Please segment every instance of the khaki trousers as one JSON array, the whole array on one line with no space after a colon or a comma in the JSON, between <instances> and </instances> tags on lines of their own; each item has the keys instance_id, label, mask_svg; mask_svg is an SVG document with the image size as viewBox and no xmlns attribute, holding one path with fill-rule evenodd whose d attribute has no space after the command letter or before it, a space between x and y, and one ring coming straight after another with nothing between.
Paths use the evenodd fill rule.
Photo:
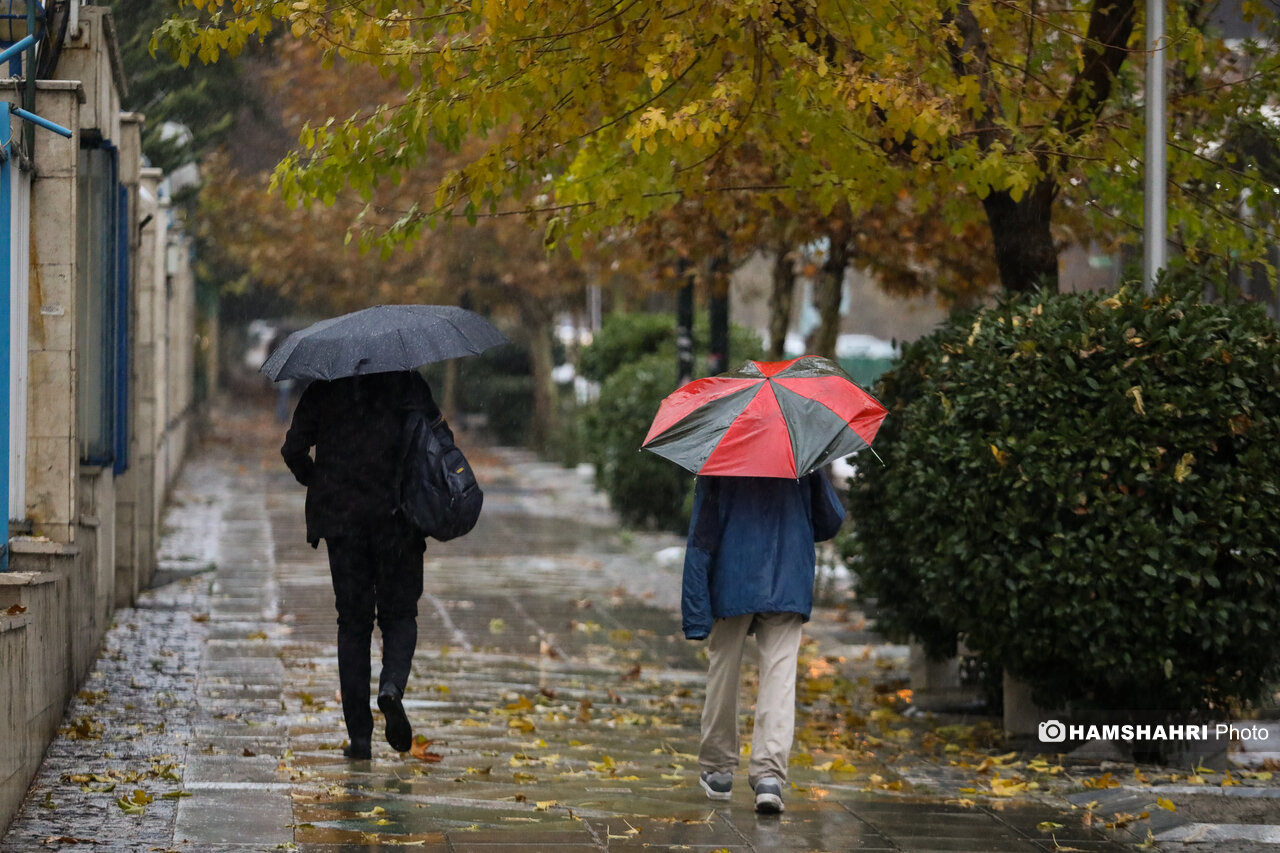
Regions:
<instances>
[{"instance_id":1,"label":"khaki trousers","mask_svg":"<svg viewBox=\"0 0 1280 853\"><path fill-rule=\"evenodd\" d=\"M794 612L745 615L715 620L708 639L709 667L705 702L701 721L700 770L706 772L733 772L739 764L738 704L742 657L747 635L754 632L759 653L760 684L756 703L748 779L753 788L764 776L773 776L781 782L786 780L789 755L794 733L797 660L802 630L802 617Z\"/></svg>"}]
</instances>

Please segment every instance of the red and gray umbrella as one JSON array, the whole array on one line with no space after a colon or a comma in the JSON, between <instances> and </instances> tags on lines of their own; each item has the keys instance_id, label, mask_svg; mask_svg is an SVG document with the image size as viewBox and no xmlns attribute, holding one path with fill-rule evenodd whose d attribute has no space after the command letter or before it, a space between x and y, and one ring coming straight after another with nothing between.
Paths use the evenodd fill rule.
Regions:
<instances>
[{"instance_id":1,"label":"red and gray umbrella","mask_svg":"<svg viewBox=\"0 0 1280 853\"><path fill-rule=\"evenodd\" d=\"M798 478L834 460L868 448L887 412L884 406L862 389L834 361L816 356L804 356L784 362L747 362L738 370L690 382L663 399L642 447L700 475Z\"/></svg>"}]
</instances>

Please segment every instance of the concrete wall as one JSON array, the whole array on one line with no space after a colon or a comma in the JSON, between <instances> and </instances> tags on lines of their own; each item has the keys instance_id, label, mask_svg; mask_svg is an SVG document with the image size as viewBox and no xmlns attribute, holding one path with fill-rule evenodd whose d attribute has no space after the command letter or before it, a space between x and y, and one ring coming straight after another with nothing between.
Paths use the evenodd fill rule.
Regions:
<instances>
[{"instance_id":1,"label":"concrete wall","mask_svg":"<svg viewBox=\"0 0 1280 853\"><path fill-rule=\"evenodd\" d=\"M28 714L25 702L24 686L28 679L26 652L30 644L26 633L33 617L26 614L8 616L0 609L0 733L15 734L23 731L27 723ZM5 823L16 810L24 797L30 779L28 753L30 746L27 737L3 736L0 740L0 824Z\"/></svg>"},{"instance_id":2,"label":"concrete wall","mask_svg":"<svg viewBox=\"0 0 1280 853\"><path fill-rule=\"evenodd\" d=\"M47 571L0 573L0 827L7 823L20 804L31 779L39 765L45 745L53 738L77 682L72 671L72 640L77 631L67 620L72 611L68 599L72 587L68 576L56 568L57 553L66 547L49 542L44 554L37 556L26 550L22 557L37 557L29 562ZM20 556L15 553L11 558L16 563ZM14 616L3 615L12 610Z\"/></svg>"},{"instance_id":3,"label":"concrete wall","mask_svg":"<svg viewBox=\"0 0 1280 853\"><path fill-rule=\"evenodd\" d=\"M17 809L71 698L92 665L115 607L131 604L154 575L158 531L164 499L186 455L195 415L193 369L197 306L188 240L170 214L159 172L140 168L142 116L120 114L121 75L109 9L81 6L81 35L64 48L56 74L63 79L37 81L36 113L72 130L72 140L39 129L33 151L21 151L14 164L32 170L27 368L28 398L25 506L10 509L23 516L31 534L11 539L10 572L0 574L0 835ZM119 178L128 195L129 263L129 466L117 476L112 465L81 465L77 323L84 322L89 306L78 304L77 236L82 220L77 189L80 141L113 143L119 151ZM15 97L21 86L0 80L0 97Z\"/></svg>"},{"instance_id":4,"label":"concrete wall","mask_svg":"<svg viewBox=\"0 0 1280 853\"><path fill-rule=\"evenodd\" d=\"M197 303L191 257L192 248L190 237L171 228L167 233L164 249L164 285L166 292L164 324L165 328L163 378L166 394L164 410L165 419L157 450L159 475L166 493L180 470L191 441L195 415L194 372L195 368Z\"/></svg>"},{"instance_id":5,"label":"concrete wall","mask_svg":"<svg viewBox=\"0 0 1280 853\"><path fill-rule=\"evenodd\" d=\"M33 535L68 544L75 540L79 458L75 429L76 419L75 368L77 258L70 224L78 220L78 150L74 139L80 130L79 117L83 91L78 82L40 82L36 100L38 114L73 130L72 141L43 131L35 135L34 159L37 167L32 186L31 261L29 288L29 389L26 517L32 522Z\"/></svg>"}]
</instances>

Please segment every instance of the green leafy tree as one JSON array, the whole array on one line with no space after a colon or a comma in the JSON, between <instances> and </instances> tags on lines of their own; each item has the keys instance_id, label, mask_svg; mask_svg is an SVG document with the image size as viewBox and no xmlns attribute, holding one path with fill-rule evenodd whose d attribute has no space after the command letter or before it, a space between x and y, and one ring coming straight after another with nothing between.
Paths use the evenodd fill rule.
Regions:
<instances>
[{"instance_id":1,"label":"green leafy tree","mask_svg":"<svg viewBox=\"0 0 1280 853\"><path fill-rule=\"evenodd\" d=\"M1136 0L917 0L847 4L833 0L718 0L675 8L659 2L508 2L329 5L319 1L194 0L160 34L179 62L214 59L278 28L324 45L329 58L368 65L399 85L402 96L371 104L341 121L318 115L276 173L276 183L290 199L331 198L344 186L368 197L382 182L398 180L429 157L437 143L458 151L466 140L484 140L417 205L387 226L373 225L363 239L396 245L451 217L476 218L511 199L553 213L546 228L549 242L645 219L678 201L759 192L792 209L811 204L825 212L844 202L856 213L901 201L941 219L958 235L978 217L986 218L1002 285L1012 291L1057 284L1057 242L1066 239L1134 240L1141 155L1140 69L1129 62L1143 39ZM1242 121L1264 121L1280 72L1259 42L1228 47L1187 4L1174 4L1169 13L1170 52L1180 73L1170 107L1193 117L1171 127L1171 222L1189 258L1226 263L1264 259L1265 237L1241 211L1243 202L1271 194L1255 170L1209 154ZM771 177L768 184L739 183L737 164L759 157ZM1054 231L1054 211L1071 210ZM1088 229L1070 233L1076 215Z\"/></svg>"},{"instance_id":2,"label":"green leafy tree","mask_svg":"<svg viewBox=\"0 0 1280 853\"><path fill-rule=\"evenodd\" d=\"M242 78L239 63L228 62L193 69L182 65L165 53L152 54L153 31L180 8L176 0L113 0L107 5L111 8L127 80L124 108L145 115L143 149L152 164L168 173L181 166L198 160L225 140L240 111L252 115L256 104L251 87Z\"/></svg>"},{"instance_id":3,"label":"green leafy tree","mask_svg":"<svg viewBox=\"0 0 1280 853\"><path fill-rule=\"evenodd\" d=\"M1280 477L1280 330L1257 306L1201 302L1198 287L1165 283L1149 298L1138 287L1107 294L1021 296L955 319L909 348L876 388L890 410L875 444L884 464L863 464L848 493L854 535L844 542L861 593L879 600L879 626L901 637L917 637L935 656L953 653L957 636L986 662L1029 683L1040 703L1119 709L1204 710L1253 699L1280 674L1274 639L1280 603Z\"/></svg>"}]
</instances>

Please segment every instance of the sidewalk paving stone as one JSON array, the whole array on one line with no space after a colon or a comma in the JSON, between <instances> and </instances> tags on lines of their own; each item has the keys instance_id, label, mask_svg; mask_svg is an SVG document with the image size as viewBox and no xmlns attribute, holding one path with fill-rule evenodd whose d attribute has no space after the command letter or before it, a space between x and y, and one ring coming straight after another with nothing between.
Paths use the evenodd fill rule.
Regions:
<instances>
[{"instance_id":1,"label":"sidewalk paving stone","mask_svg":"<svg viewBox=\"0 0 1280 853\"><path fill-rule=\"evenodd\" d=\"M728 804L707 801L697 783L696 749L705 662L702 646L679 635L679 536L624 531L583 472L541 462L525 451L466 444L486 488L486 508L477 529L461 541L428 544L418 650L404 704L424 743L418 756L396 753L376 739L372 761L346 761L337 685L335 616L325 554L304 542L303 493L278 459L282 429L263 411L246 406L216 410L211 434L187 463L165 518L160 585L117 614L94 670L75 699L20 812L0 842L3 853L51 850L329 853L401 845L424 852L690 850L703 851L1026 851L1127 849L1049 786L1013 800L961 793L979 772L904 746L910 723L867 720L886 707L827 707L822 678L834 678L890 702L905 678L905 651L830 613L818 614L806 632L816 644L810 675L818 693L803 703L804 737L838 739L851 766L832 768L832 754L809 752L794 762L784 814L756 817L743 766Z\"/></svg>"}]
</instances>

